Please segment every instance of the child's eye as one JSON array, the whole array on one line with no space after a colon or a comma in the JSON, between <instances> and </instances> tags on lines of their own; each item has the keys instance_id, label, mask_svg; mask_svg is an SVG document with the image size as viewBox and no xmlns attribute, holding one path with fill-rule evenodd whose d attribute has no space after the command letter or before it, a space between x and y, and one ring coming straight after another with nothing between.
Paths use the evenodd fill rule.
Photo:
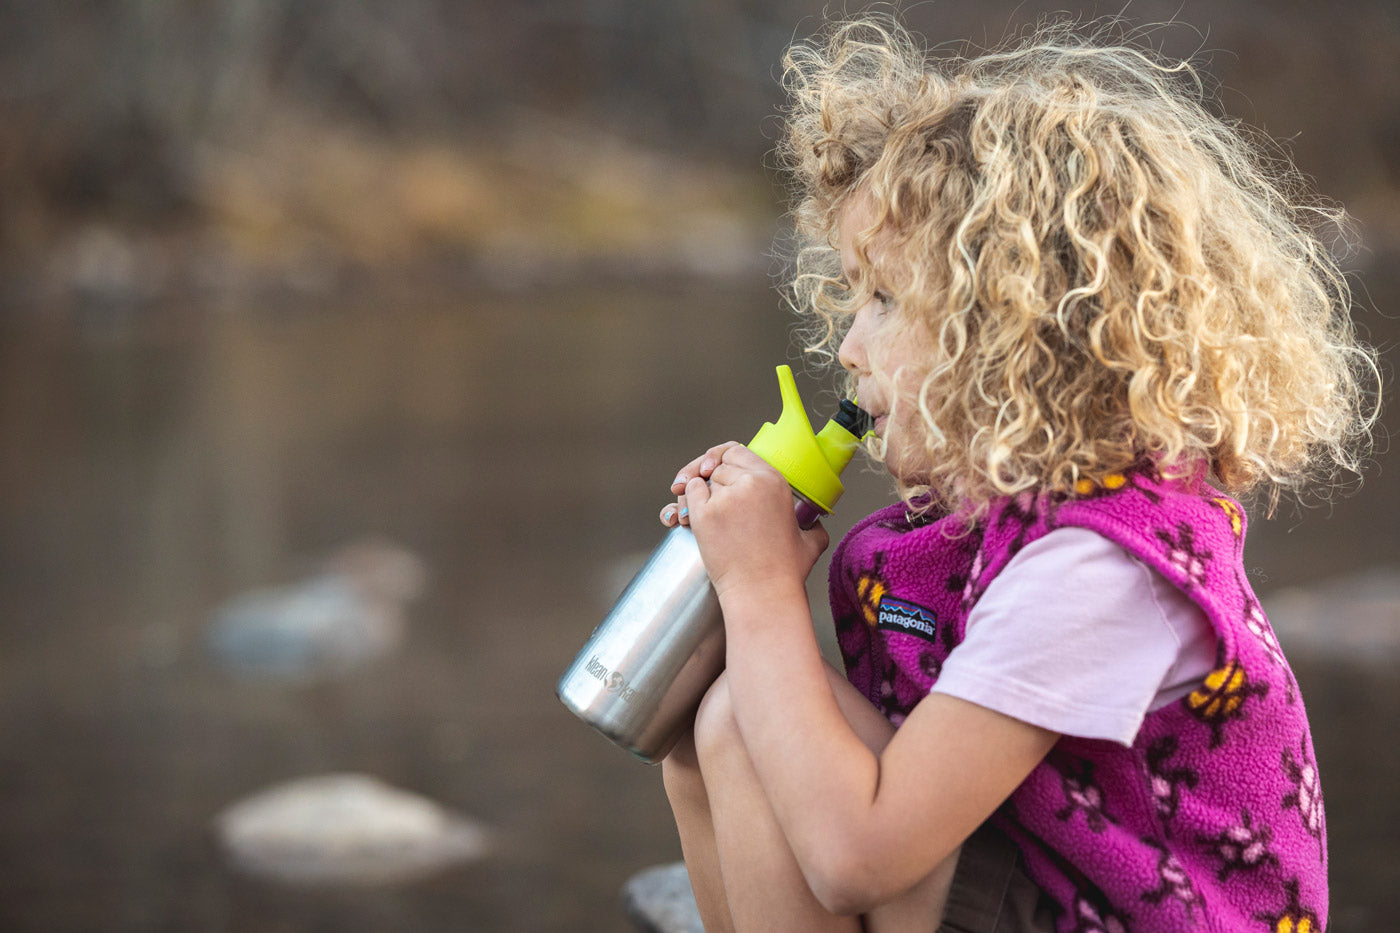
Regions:
<instances>
[{"instance_id":1,"label":"child's eye","mask_svg":"<svg viewBox=\"0 0 1400 933\"><path fill-rule=\"evenodd\" d=\"M894 297L883 291L878 290L873 293L874 299L878 302L882 313L886 313L892 309L894 302Z\"/></svg>"}]
</instances>

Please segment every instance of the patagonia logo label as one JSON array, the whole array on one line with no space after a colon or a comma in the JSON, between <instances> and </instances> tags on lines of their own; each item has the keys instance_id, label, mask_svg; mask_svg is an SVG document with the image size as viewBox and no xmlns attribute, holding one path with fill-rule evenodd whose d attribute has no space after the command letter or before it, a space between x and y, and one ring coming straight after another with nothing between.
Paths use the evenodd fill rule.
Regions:
<instances>
[{"instance_id":1,"label":"patagonia logo label","mask_svg":"<svg viewBox=\"0 0 1400 933\"><path fill-rule=\"evenodd\" d=\"M899 632L932 641L936 638L936 617L931 612L911 603L887 598L878 603L878 627L883 630Z\"/></svg>"}]
</instances>

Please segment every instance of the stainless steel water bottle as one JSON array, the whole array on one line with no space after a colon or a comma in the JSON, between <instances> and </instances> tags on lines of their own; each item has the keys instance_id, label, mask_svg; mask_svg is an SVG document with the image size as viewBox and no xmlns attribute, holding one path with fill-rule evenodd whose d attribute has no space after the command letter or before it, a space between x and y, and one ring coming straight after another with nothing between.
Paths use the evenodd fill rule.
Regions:
<instances>
[{"instance_id":1,"label":"stainless steel water bottle","mask_svg":"<svg viewBox=\"0 0 1400 933\"><path fill-rule=\"evenodd\" d=\"M669 532L561 677L556 692L565 706L604 735L643 760L653 763L662 760L692 721L700 700L724 667L725 637L718 603L690 528L679 526ZM870 417L849 400L842 400L839 413L818 434L814 434L788 366L777 369L783 409L778 423L765 423L748 447L785 475L793 490L796 521L808 528L831 509L844 490L839 477L870 427Z\"/></svg>"}]
</instances>

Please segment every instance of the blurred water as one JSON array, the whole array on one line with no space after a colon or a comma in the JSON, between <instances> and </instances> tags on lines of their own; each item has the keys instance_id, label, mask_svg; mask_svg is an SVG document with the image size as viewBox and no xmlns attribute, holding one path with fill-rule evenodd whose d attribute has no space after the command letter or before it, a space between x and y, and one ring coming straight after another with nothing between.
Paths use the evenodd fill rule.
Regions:
<instances>
[{"instance_id":1,"label":"blurred water","mask_svg":"<svg viewBox=\"0 0 1400 933\"><path fill-rule=\"evenodd\" d=\"M680 856L656 770L638 764L571 718L551 695L554 681L613 597L617 562L660 539L655 517L675 468L705 442L748 435L779 410L772 367L791 358L784 314L762 277L730 283L607 284L546 294L459 294L449 287L366 296L353 306L170 308L142 316L55 313L0 321L0 645L0 928L22 930L622 930L617 891L631 873ZM218 854L211 822L226 805L283 780L336 771L366 773L483 821L497 838L491 857L403 887L293 888L238 875ZM296 684L238 680L205 654L211 613L239 593L300 580L326 552L369 534L400 543L426 562L428 591L408 609L406 641L398 652L333 680ZM1321 722L1318 743L1333 833L1336 929L1372 929L1396 907L1394 778L1356 750L1395 718L1393 708L1365 723ZM1252 559L1262 591L1396 558L1395 478L1382 475L1362 498L1253 527ZM884 498L883 483L857 470L833 534ZM1317 710L1352 717L1364 699L1344 697ZM1320 681L1349 675L1319 667L1305 674ZM815 384L802 381L810 406L822 407Z\"/></svg>"},{"instance_id":2,"label":"blurred water","mask_svg":"<svg viewBox=\"0 0 1400 933\"><path fill-rule=\"evenodd\" d=\"M617 890L630 873L678 853L656 771L636 763L572 719L552 696L553 682L613 596L602 582L620 555L648 548L660 532L653 515L692 437L721 437L747 430L777 402L770 367L785 355L784 317L762 283L689 299L681 287L509 298L405 297L355 308L173 310L136 319L38 318L6 321L0 351L4 427L0 685L0 925L7 929L620 929ZM500 835L488 862L403 889L303 892L246 880L228 871L212 845L210 821L223 806L277 781L335 770L366 772L480 818ZM297 580L329 550L370 533L402 543L427 563L430 589L409 611L407 640L399 654L330 682L291 686L237 680L204 654L211 613L238 593ZM743 357L743 365L675 365L700 338L720 359Z\"/></svg>"}]
</instances>

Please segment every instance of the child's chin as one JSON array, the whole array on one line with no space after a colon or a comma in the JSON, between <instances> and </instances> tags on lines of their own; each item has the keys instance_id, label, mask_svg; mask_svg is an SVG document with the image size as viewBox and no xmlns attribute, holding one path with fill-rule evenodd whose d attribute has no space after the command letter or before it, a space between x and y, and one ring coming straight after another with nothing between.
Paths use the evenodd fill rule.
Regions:
<instances>
[{"instance_id":1,"label":"child's chin","mask_svg":"<svg viewBox=\"0 0 1400 933\"><path fill-rule=\"evenodd\" d=\"M894 432L893 436L886 435L879 438L882 448L880 458L886 470L901 483L907 486L927 485L930 469L926 451L917 444L911 449L902 443L898 432Z\"/></svg>"},{"instance_id":2,"label":"child's chin","mask_svg":"<svg viewBox=\"0 0 1400 933\"><path fill-rule=\"evenodd\" d=\"M919 475L923 472L908 454L891 445L887 444L884 453L884 464L887 470L897 479L907 484L916 482Z\"/></svg>"}]
</instances>

